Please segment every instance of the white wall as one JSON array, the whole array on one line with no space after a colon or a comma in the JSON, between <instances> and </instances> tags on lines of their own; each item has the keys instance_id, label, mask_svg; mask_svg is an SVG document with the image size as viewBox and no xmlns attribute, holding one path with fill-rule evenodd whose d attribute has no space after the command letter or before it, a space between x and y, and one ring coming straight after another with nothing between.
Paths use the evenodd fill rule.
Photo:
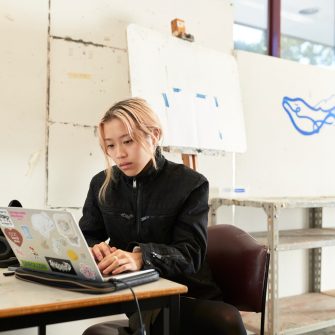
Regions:
<instances>
[{"instance_id":1,"label":"white wall","mask_svg":"<svg viewBox=\"0 0 335 335\"><path fill-rule=\"evenodd\" d=\"M0 141L1 165L0 186L1 184L0 203L6 206L12 198L17 198L30 206L39 207L44 205L46 186L46 165L45 161L46 143L45 129L47 97L47 52L48 2L44 0L37 0L32 7L31 1L19 1L3 0L0 4L0 28L1 32L0 39L0 51L1 55L0 70L0 81L1 97L0 102L1 124Z\"/></svg>"}]
</instances>

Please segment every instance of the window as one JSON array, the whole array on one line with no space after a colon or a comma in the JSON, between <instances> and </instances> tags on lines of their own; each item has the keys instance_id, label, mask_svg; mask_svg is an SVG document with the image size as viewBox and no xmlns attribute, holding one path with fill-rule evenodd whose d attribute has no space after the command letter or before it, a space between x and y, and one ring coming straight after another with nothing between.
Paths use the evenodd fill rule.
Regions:
<instances>
[{"instance_id":1,"label":"window","mask_svg":"<svg viewBox=\"0 0 335 335\"><path fill-rule=\"evenodd\" d=\"M235 22L233 30L234 48L237 49L255 52L265 54L267 53L267 0L234 0L234 22Z\"/></svg>"},{"instance_id":2,"label":"window","mask_svg":"<svg viewBox=\"0 0 335 335\"><path fill-rule=\"evenodd\" d=\"M236 49L249 51L258 53L267 54L266 39L266 31L261 29L250 27L244 25L238 24L234 24L234 30L233 28L234 38L234 48Z\"/></svg>"},{"instance_id":3,"label":"window","mask_svg":"<svg viewBox=\"0 0 335 335\"><path fill-rule=\"evenodd\" d=\"M297 61L300 63L335 67L334 46L334 0L306 0L300 1L282 0L281 5L281 57Z\"/></svg>"},{"instance_id":4,"label":"window","mask_svg":"<svg viewBox=\"0 0 335 335\"><path fill-rule=\"evenodd\" d=\"M281 38L280 45L282 58L293 60L301 63L308 64L331 67L335 68L335 0L301 0L297 1L287 0L281 0ZM266 54L267 52L267 37L268 27L267 22L268 0L234 0L234 27L233 31L234 45L235 49L239 49L249 51Z\"/></svg>"}]
</instances>

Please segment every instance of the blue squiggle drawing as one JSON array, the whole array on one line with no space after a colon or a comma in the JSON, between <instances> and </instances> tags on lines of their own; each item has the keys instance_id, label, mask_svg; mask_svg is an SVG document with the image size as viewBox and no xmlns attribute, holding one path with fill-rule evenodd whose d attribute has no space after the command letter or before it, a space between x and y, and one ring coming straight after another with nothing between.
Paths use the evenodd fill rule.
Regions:
<instances>
[{"instance_id":1,"label":"blue squiggle drawing","mask_svg":"<svg viewBox=\"0 0 335 335\"><path fill-rule=\"evenodd\" d=\"M292 98L285 96L282 101L282 105L284 109L287 113L295 129L303 135L311 135L318 134L324 125L332 125L335 120L335 106L328 108L321 107L328 99L323 100L314 107L310 105L305 101L301 98Z\"/></svg>"}]
</instances>

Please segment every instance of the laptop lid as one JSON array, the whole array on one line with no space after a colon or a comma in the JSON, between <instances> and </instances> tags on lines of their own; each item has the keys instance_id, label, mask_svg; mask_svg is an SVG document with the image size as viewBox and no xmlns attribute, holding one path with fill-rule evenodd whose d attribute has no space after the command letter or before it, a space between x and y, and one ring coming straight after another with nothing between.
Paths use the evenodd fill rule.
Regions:
<instances>
[{"instance_id":1,"label":"laptop lid","mask_svg":"<svg viewBox=\"0 0 335 335\"><path fill-rule=\"evenodd\" d=\"M102 275L96 263L79 226L70 212L57 210L17 208L9 207L0 207L0 227L17 258L22 268L45 272L52 274L62 275L82 279L102 282L107 281L113 278L125 280L154 270L145 270L133 272L129 272L118 275L106 277Z\"/></svg>"}]
</instances>

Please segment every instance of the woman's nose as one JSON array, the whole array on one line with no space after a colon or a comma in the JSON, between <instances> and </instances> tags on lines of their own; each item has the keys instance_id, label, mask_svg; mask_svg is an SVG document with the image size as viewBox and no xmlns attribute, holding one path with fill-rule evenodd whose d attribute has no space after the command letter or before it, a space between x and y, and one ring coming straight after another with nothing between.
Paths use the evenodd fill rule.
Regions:
<instances>
[{"instance_id":1,"label":"woman's nose","mask_svg":"<svg viewBox=\"0 0 335 335\"><path fill-rule=\"evenodd\" d=\"M123 147L121 146L117 146L116 149L116 157L118 158L123 157L127 154L126 153Z\"/></svg>"}]
</instances>

